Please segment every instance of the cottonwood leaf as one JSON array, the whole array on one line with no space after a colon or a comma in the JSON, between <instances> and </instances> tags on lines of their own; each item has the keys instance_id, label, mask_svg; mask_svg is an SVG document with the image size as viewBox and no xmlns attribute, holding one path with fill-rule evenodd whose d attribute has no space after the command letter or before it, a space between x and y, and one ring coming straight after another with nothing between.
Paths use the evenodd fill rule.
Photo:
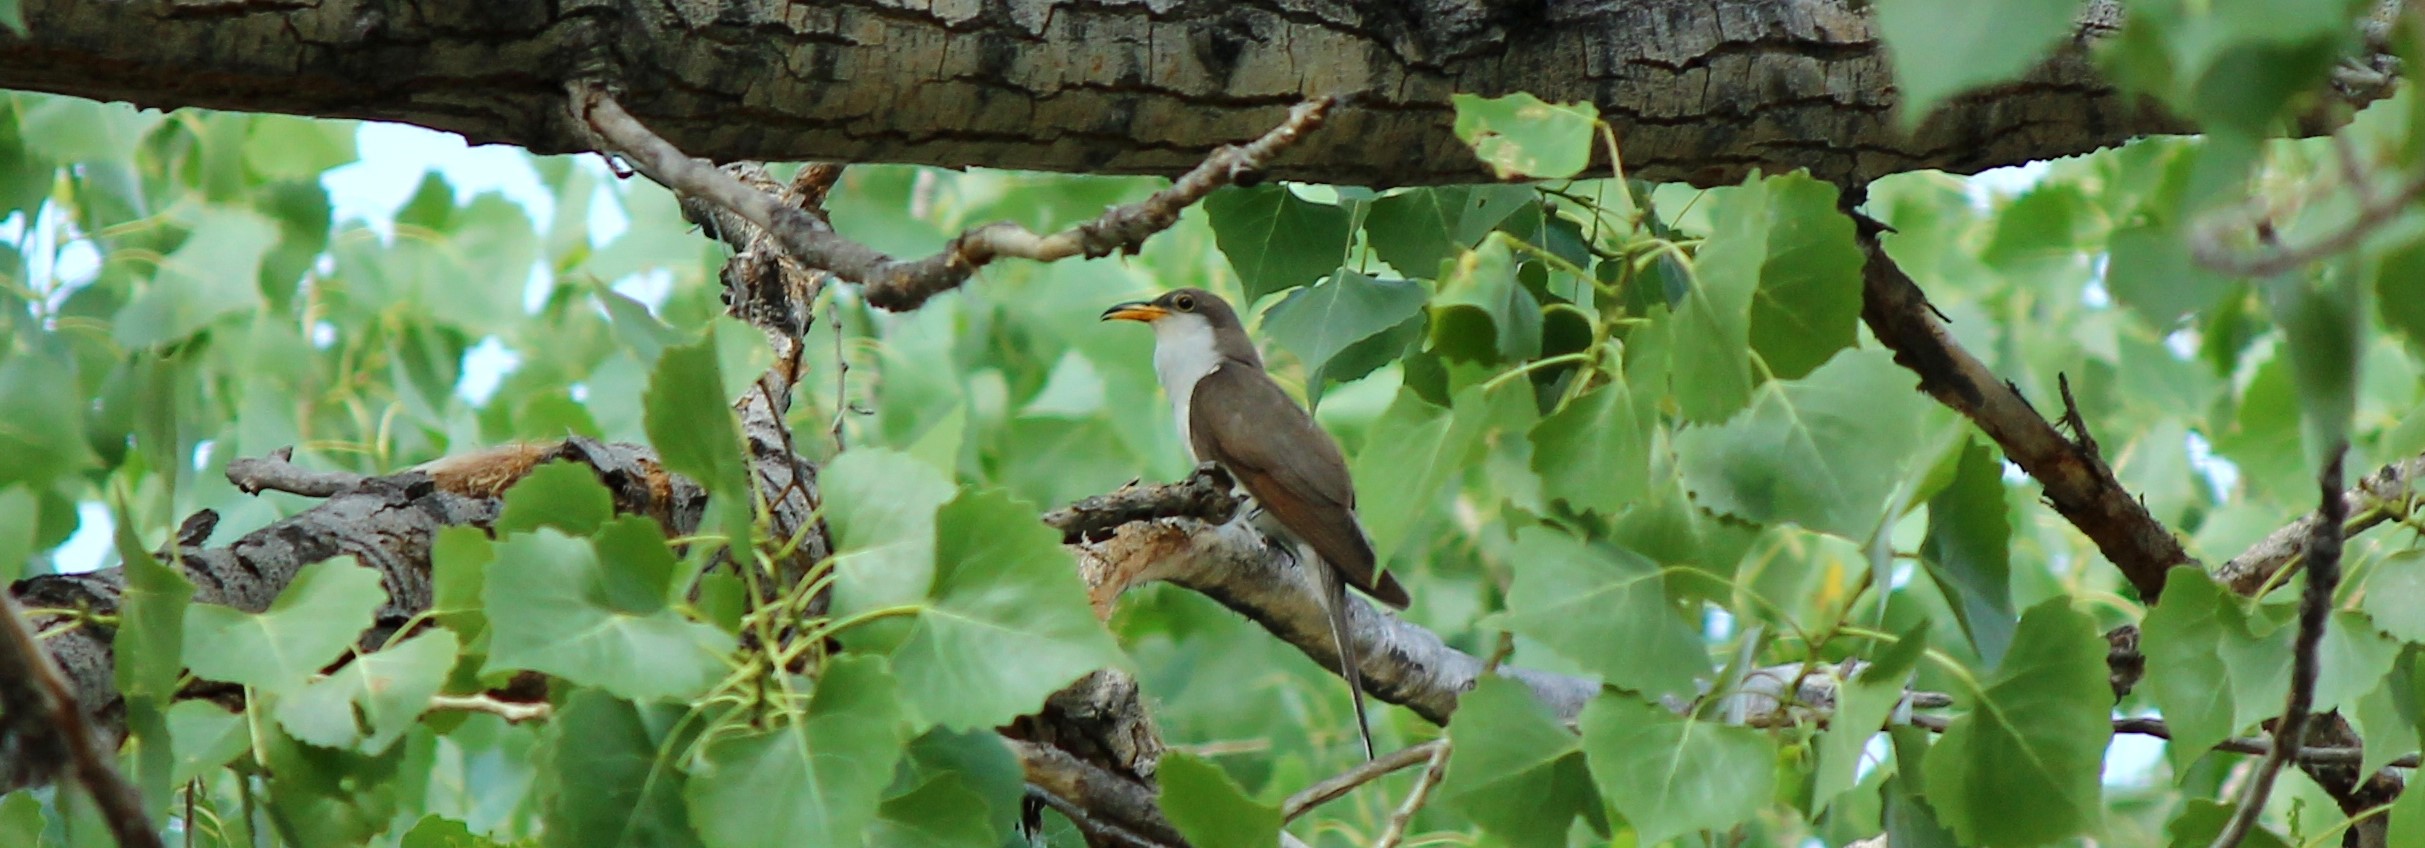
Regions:
<instances>
[{"instance_id":1,"label":"cottonwood leaf","mask_svg":"<svg viewBox=\"0 0 2425 848\"><path fill-rule=\"evenodd\" d=\"M1952 482L1929 500L1927 533L1921 544L1921 561L1952 603L1955 615L1982 659L1990 664L1998 663L2011 640L2015 619L2010 587L2010 545L2012 530L1999 454L1974 436L1961 450Z\"/></svg>"},{"instance_id":2,"label":"cottonwood leaf","mask_svg":"<svg viewBox=\"0 0 2425 848\"><path fill-rule=\"evenodd\" d=\"M1251 188L1229 187L1215 192L1203 201L1218 247L1238 275L1248 304L1268 294L1312 283L1341 266L1349 242L1351 221L1348 211L1338 206L1304 200L1282 185L1268 185Z\"/></svg>"},{"instance_id":3,"label":"cottonwood leaf","mask_svg":"<svg viewBox=\"0 0 2425 848\"><path fill-rule=\"evenodd\" d=\"M1488 404L1479 385L1460 391L1446 410L1424 400L1411 389L1401 389L1367 434L1364 448L1353 457L1352 472L1358 497L1357 510L1381 563L1389 563L1414 542L1421 523L1435 515L1433 507L1442 501L1447 481L1467 467L1479 444Z\"/></svg>"},{"instance_id":4,"label":"cottonwood leaf","mask_svg":"<svg viewBox=\"0 0 2425 848\"><path fill-rule=\"evenodd\" d=\"M932 591L906 640L892 655L903 698L922 719L955 730L993 727L1035 710L1048 695L1088 672L1120 661L1123 655L1093 613L1085 589L1057 533L1034 519L1038 510L997 491L966 492L935 513L935 574Z\"/></svg>"},{"instance_id":5,"label":"cottonwood leaf","mask_svg":"<svg viewBox=\"0 0 2425 848\"><path fill-rule=\"evenodd\" d=\"M346 557L303 567L265 612L252 614L217 605L194 605L186 611L184 626L184 656L187 667L198 677L248 686L275 693L289 693L336 658L373 624L373 614L387 599L378 574Z\"/></svg>"},{"instance_id":6,"label":"cottonwood leaf","mask_svg":"<svg viewBox=\"0 0 2425 848\"><path fill-rule=\"evenodd\" d=\"M875 820L884 788L889 784L908 738L908 721L894 681L879 658L845 657L830 662L816 683L805 719L783 720L770 729L723 734L709 744L684 793L690 817L707 848L753 848L770 845L856 845Z\"/></svg>"},{"instance_id":7,"label":"cottonwood leaf","mask_svg":"<svg viewBox=\"0 0 2425 848\"><path fill-rule=\"evenodd\" d=\"M712 328L698 343L667 348L655 363L643 401L643 421L650 440L667 470L689 476L709 490L711 525L700 528L704 532L717 532L745 539L750 530L751 492L747 467L741 451L742 437L729 400L722 395L723 386Z\"/></svg>"},{"instance_id":8,"label":"cottonwood leaf","mask_svg":"<svg viewBox=\"0 0 2425 848\"><path fill-rule=\"evenodd\" d=\"M1503 233L1493 233L1474 250L1464 252L1444 268L1431 301L1430 337L1433 349L1454 360L1480 362L1521 362L1540 355L1544 323L1539 300L1518 280L1513 238Z\"/></svg>"},{"instance_id":9,"label":"cottonwood leaf","mask_svg":"<svg viewBox=\"0 0 2425 848\"><path fill-rule=\"evenodd\" d=\"M842 452L823 469L817 482L825 496L825 517L833 537L836 562L834 613L844 615L922 601L934 578L935 510L953 497L957 487L941 470L908 454L884 449L861 448ZM863 631L849 631L844 638L867 636Z\"/></svg>"},{"instance_id":10,"label":"cottonwood leaf","mask_svg":"<svg viewBox=\"0 0 2425 848\"><path fill-rule=\"evenodd\" d=\"M1564 501L1574 510L1613 515L1646 494L1655 410L1637 398L1620 373L1607 384L1591 390L1540 421L1529 436L1534 449L1529 466L1539 475L1544 497Z\"/></svg>"},{"instance_id":11,"label":"cottonwood leaf","mask_svg":"<svg viewBox=\"0 0 2425 848\"><path fill-rule=\"evenodd\" d=\"M2141 623L2141 650L2148 667L2141 687L2160 708L2173 735L2166 752L2176 770L2183 769L2236 730L2233 672L2219 650L2228 635L2241 629L2238 613L2214 581L2197 569L2176 568L2167 571L2164 593Z\"/></svg>"},{"instance_id":12,"label":"cottonwood leaf","mask_svg":"<svg viewBox=\"0 0 2425 848\"><path fill-rule=\"evenodd\" d=\"M1928 622L1923 621L1910 629L1857 674L1842 684L1836 711L1818 740L1812 791L1813 808L1823 810L1852 786L1868 745L1905 696L1907 683L1927 647Z\"/></svg>"},{"instance_id":13,"label":"cottonwood leaf","mask_svg":"<svg viewBox=\"0 0 2425 848\"><path fill-rule=\"evenodd\" d=\"M1262 331L1299 358L1308 374L1317 376L1335 356L1358 341L1383 333L1420 314L1429 295L1423 285L1403 280L1377 279L1343 269L1318 284L1293 291L1264 313Z\"/></svg>"},{"instance_id":14,"label":"cottonwood leaf","mask_svg":"<svg viewBox=\"0 0 2425 848\"><path fill-rule=\"evenodd\" d=\"M1366 241L1383 261L1402 274L1425 279L1437 278L1443 262L1470 247L1536 196L1532 187L1509 185L1474 185L1408 189L1373 200L1364 222Z\"/></svg>"},{"instance_id":15,"label":"cottonwood leaf","mask_svg":"<svg viewBox=\"0 0 2425 848\"><path fill-rule=\"evenodd\" d=\"M2041 60L2052 43L2071 33L2079 6L2059 0L2012 0L1995 3L1941 3L1930 0L1877 0L1877 27L1889 46L1896 87L1902 94L1898 109L1903 127L1916 128L1938 102L1984 84L2018 77Z\"/></svg>"},{"instance_id":16,"label":"cottonwood leaf","mask_svg":"<svg viewBox=\"0 0 2425 848\"><path fill-rule=\"evenodd\" d=\"M1912 377L1884 351L1847 351L1802 379L1763 385L1751 406L1721 425L1687 428L1675 436L1677 459L1687 485L1703 508L1761 523L1794 522L1807 529L1865 540L1878 524L1887 497L1903 477L1931 403L1914 389Z\"/></svg>"},{"instance_id":17,"label":"cottonwood leaf","mask_svg":"<svg viewBox=\"0 0 2425 848\"><path fill-rule=\"evenodd\" d=\"M734 649L734 638L711 625L691 620L666 605L662 588L652 593L634 583L651 559L630 555L631 538L600 539L595 547L548 529L509 538L496 546L496 559L485 579L485 608L513 614L492 616L490 653L483 675L519 668L540 671L640 702L680 699L699 692L725 672L721 657ZM645 519L629 518L635 533L653 533L654 525Z\"/></svg>"},{"instance_id":18,"label":"cottonwood leaf","mask_svg":"<svg viewBox=\"0 0 2425 848\"><path fill-rule=\"evenodd\" d=\"M2011 648L1984 691L1955 693L1966 712L1956 718L1928 754L1925 768L1928 799L1939 817L1964 843L1995 848L2038 845L2096 828L2102 815L2100 771L2111 732L2105 658L2108 647L2091 618L2073 609L2068 598L2058 597L2031 608L2020 619Z\"/></svg>"},{"instance_id":19,"label":"cottonwood leaf","mask_svg":"<svg viewBox=\"0 0 2425 848\"><path fill-rule=\"evenodd\" d=\"M1640 845L1656 845L1669 838L1696 831L1727 829L1753 816L1770 802L1775 776L1775 747L1762 732L1746 727L1724 725L1680 715L1619 693L1602 693L1585 708L1579 719L1584 750L1600 794L1635 828Z\"/></svg>"},{"instance_id":20,"label":"cottonwood leaf","mask_svg":"<svg viewBox=\"0 0 2425 848\"><path fill-rule=\"evenodd\" d=\"M591 466L570 459L540 464L506 490L501 512L494 526L501 533L524 532L550 525L573 536L588 536L614 515L612 496L599 481Z\"/></svg>"},{"instance_id":21,"label":"cottonwood leaf","mask_svg":"<svg viewBox=\"0 0 2425 848\"><path fill-rule=\"evenodd\" d=\"M945 773L929 778L910 791L881 802L876 820L869 826L864 844L868 848L1000 848L1005 842L1002 834L988 821L988 803L957 774Z\"/></svg>"},{"instance_id":22,"label":"cottonwood leaf","mask_svg":"<svg viewBox=\"0 0 2425 848\"><path fill-rule=\"evenodd\" d=\"M1492 99L1470 94L1451 95L1455 115L1453 130L1501 180L1523 177L1561 179L1574 176L1590 164L1598 115L1592 103L1551 104L1529 94L1519 93Z\"/></svg>"},{"instance_id":23,"label":"cottonwood leaf","mask_svg":"<svg viewBox=\"0 0 2425 848\"><path fill-rule=\"evenodd\" d=\"M690 740L671 735L680 728L680 707L637 704L586 687L573 692L547 724L545 741L538 756L539 786L532 796L540 802L541 844L555 848L686 848L700 845L683 800L690 779L668 753Z\"/></svg>"},{"instance_id":24,"label":"cottonwood leaf","mask_svg":"<svg viewBox=\"0 0 2425 848\"><path fill-rule=\"evenodd\" d=\"M1440 787L1440 804L1468 815L1487 832L1517 848L1567 845L1567 832L1575 817L1596 810L1599 802L1592 789L1578 736L1569 730L1520 682L1488 675L1461 697L1449 733L1453 746L1446 776Z\"/></svg>"},{"instance_id":25,"label":"cottonwood leaf","mask_svg":"<svg viewBox=\"0 0 2425 848\"><path fill-rule=\"evenodd\" d=\"M1747 188L1727 195L1721 202L1754 207L1740 212L1720 210L1721 227L1697 255L1706 257L1739 250L1761 258L1749 316L1749 342L1773 375L1784 380L1803 377L1854 342L1862 300L1864 256L1855 242L1852 220L1838 210L1838 193L1834 186L1797 173L1761 181L1756 192ZM1734 273L1735 264L1720 260L1713 272Z\"/></svg>"},{"instance_id":26,"label":"cottonwood leaf","mask_svg":"<svg viewBox=\"0 0 2425 848\"><path fill-rule=\"evenodd\" d=\"M365 753L378 754L400 739L428 709L432 697L440 691L456 659L459 644L451 630L432 629L392 647L365 654L276 704L275 717L296 739L324 747L350 747Z\"/></svg>"},{"instance_id":27,"label":"cottonwood leaf","mask_svg":"<svg viewBox=\"0 0 2425 848\"><path fill-rule=\"evenodd\" d=\"M1165 754L1157 776L1162 786L1162 807L1170 822L1191 844L1205 848L1263 848L1275 844L1282 821L1279 808L1255 802L1224 772L1211 762L1184 752L1174 751Z\"/></svg>"},{"instance_id":28,"label":"cottonwood leaf","mask_svg":"<svg viewBox=\"0 0 2425 848\"><path fill-rule=\"evenodd\" d=\"M128 347L147 347L185 339L222 317L262 306L257 279L263 257L279 238L276 226L260 214L241 208L213 207L181 246L160 261L152 282L119 312L112 324L117 342Z\"/></svg>"},{"instance_id":29,"label":"cottonwood leaf","mask_svg":"<svg viewBox=\"0 0 2425 848\"><path fill-rule=\"evenodd\" d=\"M2415 613L2425 607L2425 550L2404 549L2385 556L2366 581L2360 606L2383 631L2405 642L2425 644L2425 617Z\"/></svg>"},{"instance_id":30,"label":"cottonwood leaf","mask_svg":"<svg viewBox=\"0 0 2425 848\"><path fill-rule=\"evenodd\" d=\"M1507 599L1510 628L1519 634L1535 639L1600 676L1611 685L1652 696L1670 694L1688 697L1696 694L1695 680L1710 669L1700 634L1670 607L1660 566L1631 551L1611 545L1588 543L1538 526L1520 529L1510 561L1519 562Z\"/></svg>"}]
</instances>

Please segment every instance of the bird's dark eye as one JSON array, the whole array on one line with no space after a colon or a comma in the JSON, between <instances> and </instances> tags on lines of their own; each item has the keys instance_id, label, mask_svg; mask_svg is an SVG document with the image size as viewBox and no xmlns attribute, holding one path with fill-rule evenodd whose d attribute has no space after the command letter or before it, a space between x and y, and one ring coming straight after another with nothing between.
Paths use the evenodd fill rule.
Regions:
<instances>
[{"instance_id":1,"label":"bird's dark eye","mask_svg":"<svg viewBox=\"0 0 2425 848\"><path fill-rule=\"evenodd\" d=\"M1196 305L1195 299L1190 295L1182 295L1177 297L1173 300L1173 304L1179 311L1192 311Z\"/></svg>"}]
</instances>

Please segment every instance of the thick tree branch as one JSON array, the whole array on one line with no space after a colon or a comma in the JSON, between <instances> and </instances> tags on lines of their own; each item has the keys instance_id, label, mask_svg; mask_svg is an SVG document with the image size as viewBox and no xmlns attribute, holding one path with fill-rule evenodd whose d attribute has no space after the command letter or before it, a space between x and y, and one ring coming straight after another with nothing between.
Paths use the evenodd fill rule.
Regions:
<instances>
[{"instance_id":1,"label":"thick tree branch","mask_svg":"<svg viewBox=\"0 0 2425 848\"><path fill-rule=\"evenodd\" d=\"M27 0L28 36L0 33L0 86L138 103L404 121L552 154L592 149L585 134L555 107L568 74L622 85L632 111L681 149L719 161L874 161L1176 176L1220 146L1254 137L1290 104L1321 95L1349 99L1342 127L1275 165L1279 177L1371 185L1481 181L1487 173L1451 132L1450 94L1531 92L1553 101L1590 101L1617 127L1629 173L1646 179L1716 184L1807 167L1823 179L1852 185L1919 168L1960 173L2087 152L2143 135L2186 131L2185 125L2101 78L2089 52L2120 20L2113 0L2088 3L2076 37L2021 79L1944 104L1913 132L1902 127L1890 62L1864 4L1834 0L1593 0L1540 4L1432 0L1099 4L1022 0L911 8L879 0L733 0L708 6L520 0L394 4L371 0L118 4ZM2389 56L2378 39L2299 131L2312 133L2390 88Z\"/></svg>"},{"instance_id":2,"label":"thick tree branch","mask_svg":"<svg viewBox=\"0 0 2425 848\"><path fill-rule=\"evenodd\" d=\"M1003 257L1049 262L1076 256L1094 258L1136 250L1146 238L1175 224L1181 211L1214 190L1251 176L1319 126L1335 102L1325 97L1292 107L1284 121L1249 144L1220 147L1169 186L1144 200L1112 208L1099 217L1050 235L1038 235L1016 224L1000 222L966 230L935 255L915 260L898 260L836 233L824 220L686 154L642 125L601 85L575 83L568 88L576 116L602 140L605 147L629 161L644 174L682 195L728 209L780 241L797 262L861 285L868 304L891 311L913 310L929 298L960 285L977 269Z\"/></svg>"}]
</instances>

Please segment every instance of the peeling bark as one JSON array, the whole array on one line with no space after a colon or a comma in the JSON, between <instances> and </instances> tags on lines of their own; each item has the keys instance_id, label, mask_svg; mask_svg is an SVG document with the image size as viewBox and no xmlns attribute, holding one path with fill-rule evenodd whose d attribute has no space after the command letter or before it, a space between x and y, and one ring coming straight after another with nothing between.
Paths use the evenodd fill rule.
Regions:
<instances>
[{"instance_id":1,"label":"peeling bark","mask_svg":"<svg viewBox=\"0 0 2425 848\"><path fill-rule=\"evenodd\" d=\"M584 78L615 86L634 115L686 152L714 159L872 161L1176 176L1221 145L1254 138L1309 96L1346 97L1335 126L1272 167L1279 177L1371 186L1483 181L1487 174L1450 131L1449 94L1531 92L1556 101L1590 100L1618 129L1632 176L1709 185L1808 166L1819 178L1849 184L1916 168L1962 172L2082 153L2185 125L2104 82L2085 53L2120 17L2109 0L2082 12L2080 36L2023 79L1946 104L1914 133L1901 130L1891 70L1868 13L1850 0L1587 0L1546 4L1437 0L874 0L674 2L491 0L149 0L121 3L32 0L23 6L30 36L0 35L0 86L165 107L185 106L401 121L553 154L595 149L561 103L564 83ZM2362 103L2384 94L2382 85L2334 92L2337 103Z\"/></svg>"}]
</instances>

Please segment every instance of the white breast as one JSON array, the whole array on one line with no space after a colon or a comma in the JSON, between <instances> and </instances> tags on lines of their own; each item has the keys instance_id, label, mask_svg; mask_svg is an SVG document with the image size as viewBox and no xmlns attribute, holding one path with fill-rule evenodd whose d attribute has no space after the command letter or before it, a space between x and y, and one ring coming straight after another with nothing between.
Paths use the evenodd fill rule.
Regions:
<instances>
[{"instance_id":1,"label":"white breast","mask_svg":"<svg viewBox=\"0 0 2425 848\"><path fill-rule=\"evenodd\" d=\"M1212 329L1208 321L1198 315L1181 313L1172 315L1155 322L1156 344L1154 359L1157 376L1170 401L1183 450L1187 451L1192 463L1201 460L1195 456L1189 429L1191 399L1197 382L1218 367L1221 361L1215 347Z\"/></svg>"}]
</instances>

